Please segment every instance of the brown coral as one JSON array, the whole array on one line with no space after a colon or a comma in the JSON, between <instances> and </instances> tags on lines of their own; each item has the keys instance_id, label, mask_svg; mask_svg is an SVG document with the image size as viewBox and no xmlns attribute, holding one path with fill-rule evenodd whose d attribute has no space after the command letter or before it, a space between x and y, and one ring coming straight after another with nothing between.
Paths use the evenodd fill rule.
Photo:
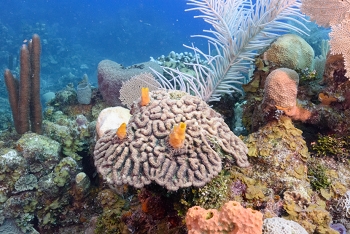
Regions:
<instances>
[{"instance_id":1,"label":"brown coral","mask_svg":"<svg viewBox=\"0 0 350 234\"><path fill-rule=\"evenodd\" d=\"M244 167L249 165L246 154L247 149L243 142L232 133L219 114L214 111L203 101L198 97L192 96L182 92L158 90L150 93L151 101L147 106L134 106L132 110L133 115L128 124L127 131L129 137L122 142L116 140L115 131L109 131L97 142L94 154L95 164L98 171L110 185L129 184L139 189L153 181L169 190L176 190L182 187L197 186L202 186L208 182L222 170L222 159L217 152L218 150L235 159L238 166ZM168 137L174 126L183 121L186 125L185 141L183 147L175 150L168 142Z\"/></svg>"}]
</instances>

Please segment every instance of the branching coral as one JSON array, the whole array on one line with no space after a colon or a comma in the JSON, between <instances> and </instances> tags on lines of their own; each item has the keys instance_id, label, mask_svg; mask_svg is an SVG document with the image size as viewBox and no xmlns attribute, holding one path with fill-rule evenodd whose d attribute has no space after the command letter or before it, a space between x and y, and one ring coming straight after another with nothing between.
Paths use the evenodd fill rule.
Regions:
<instances>
[{"instance_id":1,"label":"branching coral","mask_svg":"<svg viewBox=\"0 0 350 234\"><path fill-rule=\"evenodd\" d=\"M153 182L165 187L169 190L176 190L183 187L195 186L199 187L204 185L220 172L222 168L222 157L233 158L238 166L245 167L249 165L246 154L247 149L243 142L232 133L219 114L212 109L203 101L199 97L195 97L179 91L171 92L161 90L150 93L150 103L145 106L134 106L131 111L133 115L127 126L127 137L122 141L116 138L115 129L105 133L103 137L99 139L95 147L94 158L97 169L110 185L128 184L138 188ZM181 123L185 124L185 138L182 147L174 148L169 142L169 135L175 125Z\"/></svg>"}]
</instances>

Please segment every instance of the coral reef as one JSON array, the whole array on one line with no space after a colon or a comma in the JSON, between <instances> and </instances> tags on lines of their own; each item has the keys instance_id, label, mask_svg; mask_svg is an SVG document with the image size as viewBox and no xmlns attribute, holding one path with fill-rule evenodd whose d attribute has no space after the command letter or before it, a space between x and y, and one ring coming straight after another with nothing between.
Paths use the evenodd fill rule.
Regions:
<instances>
[{"instance_id":1,"label":"coral reef","mask_svg":"<svg viewBox=\"0 0 350 234\"><path fill-rule=\"evenodd\" d=\"M77 174L81 171L81 167L71 157L62 158L61 149L59 143L45 136L34 133L24 133L16 143L16 149L6 150L1 154L0 159L1 168L0 177L1 196L0 203L0 208L2 212L1 224L5 218L14 220L23 233L35 233L34 225L35 221L42 231L56 224L62 215L61 211L65 209L70 205L69 201L72 197L69 192Z\"/></svg>"},{"instance_id":2,"label":"coral reef","mask_svg":"<svg viewBox=\"0 0 350 234\"><path fill-rule=\"evenodd\" d=\"M0 233L3 234L23 234L23 232L19 229L14 221L15 220L7 219L6 219L2 225L0 227ZM39 233L34 230L31 230L33 234Z\"/></svg>"},{"instance_id":3,"label":"coral reef","mask_svg":"<svg viewBox=\"0 0 350 234\"><path fill-rule=\"evenodd\" d=\"M180 196L180 201L179 201L181 205L177 206L177 211L178 209L179 214L185 214L187 210L191 207L196 206L200 206L206 209L217 209L221 207L229 198L229 187L231 179L230 172L229 174L226 170L222 170L219 175L213 178L212 180L202 187L196 188L190 188L182 190Z\"/></svg>"},{"instance_id":4,"label":"coral reef","mask_svg":"<svg viewBox=\"0 0 350 234\"><path fill-rule=\"evenodd\" d=\"M233 201L231 201L224 204L220 210L211 209L207 210L197 206L190 208L187 213L185 219L189 234L211 233L246 234L250 234L254 233L257 234L262 233L262 226L263 222L262 219L263 215L258 211L250 209L251 208L246 209L240 205L240 203Z\"/></svg>"},{"instance_id":5,"label":"coral reef","mask_svg":"<svg viewBox=\"0 0 350 234\"><path fill-rule=\"evenodd\" d=\"M331 184L331 182L329 178L326 173L326 169L323 165L318 162L316 158L311 158L308 162L308 169L307 174L309 178L310 182L310 184L313 190L319 190L329 188L329 187Z\"/></svg>"},{"instance_id":6,"label":"coral reef","mask_svg":"<svg viewBox=\"0 0 350 234\"><path fill-rule=\"evenodd\" d=\"M277 194L283 191L293 188L298 188L304 191L309 187L307 179L307 170L306 163L309 157L308 149L305 141L303 140L302 131L294 127L294 126L290 118L283 116L278 120L272 121L259 129L258 131L251 134L246 138L245 142L248 148L248 155L251 157L256 173L257 174L250 178L261 178L266 183L274 188Z\"/></svg>"},{"instance_id":7,"label":"coral reef","mask_svg":"<svg viewBox=\"0 0 350 234\"><path fill-rule=\"evenodd\" d=\"M141 73L148 69L147 63L137 64L126 68L107 59L99 64L99 90L90 84L89 102L79 102L76 84L68 84L63 90L49 94L43 122L43 136L35 133L16 134L11 128L8 107L0 110L8 116L1 116L0 147L0 233L50 233L54 234L97 233L224 233L336 233L350 231L350 140L350 82L345 75L344 57L340 55L327 55L326 44L320 59L320 72L325 61L324 73L318 74L312 68L313 52L305 42L291 35L281 37L257 57L250 70L251 82L243 87L245 94L225 95L216 103L221 94L241 89L238 84L245 78L236 72L246 68L245 59L254 55L242 49L252 45L256 49L270 41L260 37L261 26L289 26L283 22L274 23L279 10L295 14L301 3L297 0L293 6L282 0L276 8L275 1L257 2L252 9L248 6L230 11L234 1L226 1L223 8L217 9L220 14L232 16L244 12L244 19L256 13L258 18L274 5L276 10L255 25L250 25L255 19L242 26L234 24L226 33L239 26L243 34L227 37L228 43L245 35L250 41L250 29L257 33L252 44L233 43L237 50L234 57L230 57L235 48L227 49L223 40L217 39L225 31L214 27L212 37L206 37L217 46L202 60L196 47L194 54L173 52L150 63L159 69L159 64L169 68L164 70L165 82L180 87L191 87L190 93L158 89L159 85L150 73ZM217 26L224 22L214 22L209 13L220 5L207 6L208 1L188 1L196 10L206 10L201 17ZM247 135L238 137L229 130L234 115L236 133ZM118 102L128 106L132 111L121 107L105 108ZM292 38L282 50L277 44L288 37ZM69 72L73 68L61 67L71 79L78 76ZM237 80L230 79L219 88L226 76L234 75ZM219 72L224 67L235 68L224 75ZM80 71L88 70L88 64L81 64ZM200 97L213 101L208 105ZM183 76L175 77L177 68ZM319 36L312 45L318 45ZM204 80L185 78L193 76ZM57 57L51 57L53 65ZM210 83L216 77L219 82ZM235 23L242 19L234 17ZM230 60L234 64L224 64Z\"/></svg>"},{"instance_id":8,"label":"coral reef","mask_svg":"<svg viewBox=\"0 0 350 234\"><path fill-rule=\"evenodd\" d=\"M33 174L29 174L21 177L16 181L15 186L16 192L20 192L24 191L33 190L33 189L38 187L37 180L37 179Z\"/></svg>"},{"instance_id":9,"label":"coral reef","mask_svg":"<svg viewBox=\"0 0 350 234\"><path fill-rule=\"evenodd\" d=\"M83 151L88 149L91 139L90 138L92 134L92 130L95 126L91 126L90 123L84 115L78 115L72 118L64 114L60 111L52 112L50 118L51 121L45 119L43 122L44 134L60 143L64 155L74 158L76 161L81 159L79 152Z\"/></svg>"},{"instance_id":10,"label":"coral reef","mask_svg":"<svg viewBox=\"0 0 350 234\"><path fill-rule=\"evenodd\" d=\"M190 52L185 51L187 52L176 53L175 51L171 51L167 56L163 55L157 58L157 60L156 60L161 66L174 69L178 69L180 71L189 75L195 75L195 72L192 65L191 64L199 63L200 64L205 64L205 61L201 59L198 55L199 54L194 54Z\"/></svg>"},{"instance_id":11,"label":"coral reef","mask_svg":"<svg viewBox=\"0 0 350 234\"><path fill-rule=\"evenodd\" d=\"M128 184L138 188L145 186L153 181L170 190L176 190L182 187L197 186L202 186L208 182L221 171L223 158L234 159L238 166L244 167L249 165L246 155L246 147L240 139L233 134L220 116L199 98L177 91L168 92L160 90L150 93L151 101L147 106L136 106L130 111L133 115L129 122L127 129L128 139L119 141L113 130L107 132L96 144L94 154L95 164L98 171L110 185ZM180 148L173 148L168 142L171 129L182 121L187 125L184 145Z\"/></svg>"},{"instance_id":12,"label":"coral reef","mask_svg":"<svg viewBox=\"0 0 350 234\"><path fill-rule=\"evenodd\" d=\"M165 69L166 73L171 76L171 82L161 74L157 73L158 77L161 81L163 88L185 91L189 93L194 93L206 102L219 101L223 94L231 94L240 90L239 86L245 82L246 78L242 72L246 70L247 60L252 60L259 50L263 49L275 39L279 36L275 31L285 32L289 29L300 33L304 33L305 26L302 21L299 11L300 1L295 1L291 2L287 1L259 1L256 5L250 0L241 0L237 1L231 0L218 2L215 4L209 1L202 1L190 0L189 5L193 6L188 10L198 10L202 12L198 17L211 25L212 30L203 30L207 35L196 35L208 40L208 45L216 45L206 53L194 45L185 47L193 50L195 57L199 55L203 56L207 63L203 65L197 61L191 64L195 72L195 76L172 68ZM288 20L290 17L294 18L293 23L299 26L290 25ZM266 11L273 8L276 9L267 15Z\"/></svg>"},{"instance_id":13,"label":"coral reef","mask_svg":"<svg viewBox=\"0 0 350 234\"><path fill-rule=\"evenodd\" d=\"M126 205L126 201L109 189L104 189L99 192L97 198L103 210L102 214L98 217L94 233L98 234L101 233L111 233L109 234L116 233L122 233L123 228L126 228L125 224L121 220L121 215L123 210Z\"/></svg>"},{"instance_id":14,"label":"coral reef","mask_svg":"<svg viewBox=\"0 0 350 234\"><path fill-rule=\"evenodd\" d=\"M299 83L299 76L295 71L288 68L280 68L272 71L267 77L265 82L264 91L264 95L263 104L270 106L278 106L282 108L291 108L296 106L297 91L297 87ZM269 110L264 110L267 112Z\"/></svg>"}]
</instances>

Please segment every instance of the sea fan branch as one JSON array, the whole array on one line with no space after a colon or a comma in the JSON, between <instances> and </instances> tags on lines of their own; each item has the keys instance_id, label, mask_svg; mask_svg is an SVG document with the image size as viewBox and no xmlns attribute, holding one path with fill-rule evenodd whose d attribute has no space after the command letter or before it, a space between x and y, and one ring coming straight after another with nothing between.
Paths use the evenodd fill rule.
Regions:
<instances>
[{"instance_id":1,"label":"sea fan branch","mask_svg":"<svg viewBox=\"0 0 350 234\"><path fill-rule=\"evenodd\" d=\"M190 11L197 10L201 12L196 18L201 18L212 26L214 30L203 30L208 35L195 35L192 37L200 37L208 40L209 51L207 54L193 45L189 46L183 45L187 48L192 49L197 57L202 56L206 62L205 64L195 63L189 63L185 65L192 66L195 71L196 76L192 76L170 68L165 68L165 71L172 76L173 89L181 87L185 91L198 95L205 101L218 101L223 93L229 93L240 91L240 86L245 78L242 73L246 72L248 66L257 54L258 50L267 46L280 34L289 30L293 30L299 33L303 33L308 29L298 18L304 19L302 15L299 11L300 4L300 0L257 0L255 5L251 0L189 0L188 5L193 7L185 11ZM215 50L214 55L210 49L213 46ZM292 26L288 21L299 26ZM167 79L158 75L161 80Z\"/></svg>"}]
</instances>

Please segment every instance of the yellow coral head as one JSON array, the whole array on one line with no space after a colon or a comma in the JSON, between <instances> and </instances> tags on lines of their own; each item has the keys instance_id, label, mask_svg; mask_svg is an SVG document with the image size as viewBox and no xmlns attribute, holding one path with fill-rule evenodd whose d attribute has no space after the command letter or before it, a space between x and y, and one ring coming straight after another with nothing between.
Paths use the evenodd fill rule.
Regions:
<instances>
[{"instance_id":1,"label":"yellow coral head","mask_svg":"<svg viewBox=\"0 0 350 234\"><path fill-rule=\"evenodd\" d=\"M172 132L170 133L169 138L169 144L174 148L179 148L183 147L185 138L186 124L187 123L180 122L180 124L179 125L175 125Z\"/></svg>"},{"instance_id":2,"label":"yellow coral head","mask_svg":"<svg viewBox=\"0 0 350 234\"><path fill-rule=\"evenodd\" d=\"M140 104L141 106L145 106L149 104L150 100L149 92L149 88L147 87L142 87L141 90L141 99Z\"/></svg>"},{"instance_id":3,"label":"yellow coral head","mask_svg":"<svg viewBox=\"0 0 350 234\"><path fill-rule=\"evenodd\" d=\"M122 123L118 129L117 130L116 134L119 139L122 140L126 137L127 133L126 125L127 127L126 123Z\"/></svg>"}]
</instances>

